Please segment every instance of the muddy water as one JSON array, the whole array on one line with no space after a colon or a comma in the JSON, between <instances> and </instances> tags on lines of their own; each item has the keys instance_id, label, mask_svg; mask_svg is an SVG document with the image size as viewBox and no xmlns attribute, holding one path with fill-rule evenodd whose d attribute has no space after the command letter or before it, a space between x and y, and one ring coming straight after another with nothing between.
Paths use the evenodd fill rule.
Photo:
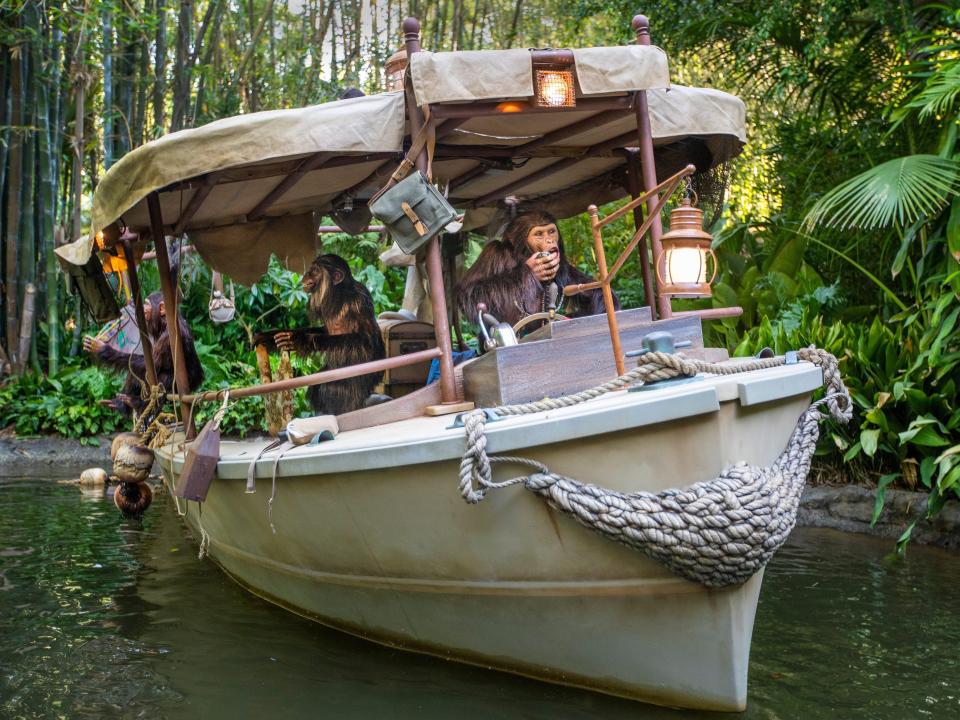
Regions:
<instances>
[{"instance_id":1,"label":"muddy water","mask_svg":"<svg viewBox=\"0 0 960 720\"><path fill-rule=\"evenodd\" d=\"M82 494L76 488L47 482L16 481L0 484L0 718L345 718L632 718L856 719L959 718L960 706L960 556L914 546L904 560L889 557L890 542L820 530L798 530L768 568L757 617L751 662L748 713L729 716L666 710L382 648L303 621L244 592L207 561L200 562L169 501L161 495L142 524L123 521L102 493Z\"/></svg>"}]
</instances>

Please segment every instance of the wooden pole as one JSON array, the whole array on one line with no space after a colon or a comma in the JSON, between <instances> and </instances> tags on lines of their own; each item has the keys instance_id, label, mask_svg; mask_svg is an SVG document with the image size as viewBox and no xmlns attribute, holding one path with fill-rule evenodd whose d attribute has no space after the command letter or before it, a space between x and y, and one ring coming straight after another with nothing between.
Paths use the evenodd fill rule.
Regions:
<instances>
[{"instance_id":1,"label":"wooden pole","mask_svg":"<svg viewBox=\"0 0 960 720\"><path fill-rule=\"evenodd\" d=\"M158 383L157 376L153 360L152 341L149 334L144 311L142 294L137 271L136 260L130 244L127 240L121 240L123 251L128 264L128 274L131 294L141 341L141 346L144 356L145 369L147 382L152 386Z\"/></svg>"},{"instance_id":2,"label":"wooden pole","mask_svg":"<svg viewBox=\"0 0 960 720\"><path fill-rule=\"evenodd\" d=\"M646 91L638 91L637 95L636 112L642 176L645 190L649 190L657 186L654 152ZM662 255L662 222L659 213L654 219L650 229L651 247L653 252L655 267L659 268ZM649 31L649 20L644 14L633 17L632 26L636 33L636 41L638 45L650 46L651 42ZM666 319L672 316L670 297L657 292L658 315L660 319ZM657 199L652 197L647 201L648 213L653 213Z\"/></svg>"},{"instance_id":3,"label":"wooden pole","mask_svg":"<svg viewBox=\"0 0 960 720\"><path fill-rule=\"evenodd\" d=\"M165 305L167 324L174 363L174 391L182 395L190 391L178 319L177 287L171 271L166 240L164 235L162 215L158 194L152 191L148 196L148 208L160 279ZM192 425L192 414L188 403L181 401L181 416L184 423L189 423L186 427L186 439L190 441L195 435L195 429Z\"/></svg>"},{"instance_id":4,"label":"wooden pole","mask_svg":"<svg viewBox=\"0 0 960 720\"><path fill-rule=\"evenodd\" d=\"M640 262L642 279L644 284L645 300L651 311L652 318L656 320L656 297L648 249L645 236L640 238L637 247L637 251ZM634 200L640 196L640 163L636 153L631 151L627 157L627 172L628 190ZM635 230L639 230L643 223L643 214L640 208L636 206L633 210L633 215Z\"/></svg>"},{"instance_id":5,"label":"wooden pole","mask_svg":"<svg viewBox=\"0 0 960 720\"><path fill-rule=\"evenodd\" d=\"M321 384L369 374L382 372L390 369L417 364L440 356L440 351L437 347L429 349L335 369L322 371L308 375L281 380L276 380L267 384L230 389L230 399L235 399L288 391L298 388ZM208 391L200 393L176 396L173 398L183 403L193 403L199 401L222 400L224 391Z\"/></svg>"},{"instance_id":6,"label":"wooden pole","mask_svg":"<svg viewBox=\"0 0 960 720\"><path fill-rule=\"evenodd\" d=\"M616 367L618 376L625 374L625 366L612 291L610 284L605 282L607 275L607 267L604 248L600 228L597 206L591 204L588 208L595 248L595 252L598 265L598 272L611 339Z\"/></svg>"},{"instance_id":7,"label":"wooden pole","mask_svg":"<svg viewBox=\"0 0 960 720\"><path fill-rule=\"evenodd\" d=\"M456 387L452 356L452 346L444 286L439 237L435 236L428 243L426 253L426 264L429 283L429 290L433 311L435 335L439 351L441 399L444 404L454 403L459 400ZM408 18L403 21L405 44L408 60L415 53L420 51L420 22L414 18ZM412 134L423 125L424 117L414 98L412 91L407 87L406 94L408 114ZM427 149L423 148L415 160L416 171L427 172Z\"/></svg>"}]
</instances>

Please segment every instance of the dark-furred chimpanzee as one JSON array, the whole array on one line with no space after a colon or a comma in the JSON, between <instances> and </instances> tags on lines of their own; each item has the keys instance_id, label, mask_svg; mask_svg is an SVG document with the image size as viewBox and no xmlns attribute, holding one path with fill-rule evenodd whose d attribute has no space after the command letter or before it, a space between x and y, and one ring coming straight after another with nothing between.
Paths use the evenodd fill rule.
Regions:
<instances>
[{"instance_id":1,"label":"dark-furred chimpanzee","mask_svg":"<svg viewBox=\"0 0 960 720\"><path fill-rule=\"evenodd\" d=\"M302 278L303 287L310 295L310 313L323 327L264 332L257 335L254 343L302 354L323 353L327 370L385 358L385 347L377 322L371 295L363 284L354 279L345 260L336 254L325 254L317 257ZM361 408L383 376L383 371L308 387L308 399L317 413L338 415Z\"/></svg>"},{"instance_id":2,"label":"dark-furred chimpanzee","mask_svg":"<svg viewBox=\"0 0 960 720\"><path fill-rule=\"evenodd\" d=\"M141 380L145 380L146 369L143 355L123 353L95 338L84 337L83 348L93 354L96 360L103 364L128 374L121 393L108 403L124 416L129 416L132 410L139 412L144 406ZM144 303L144 313L147 324L147 331L152 344L152 355L158 382L168 392L172 392L174 383L174 363L166 316L166 309L161 292L153 292ZM179 390L183 392L192 392L203 383L204 374L189 326L178 309L178 326L185 358L188 388Z\"/></svg>"},{"instance_id":3,"label":"dark-furred chimpanzee","mask_svg":"<svg viewBox=\"0 0 960 720\"><path fill-rule=\"evenodd\" d=\"M500 320L513 325L527 315L545 310L550 284L557 285L562 306L558 311L568 316L592 315L605 312L601 290L584 291L564 300L562 291L567 285L587 283L594 281L567 261L555 216L540 209L521 210L505 229L501 240L489 242L461 281L457 291L457 301L462 312L471 319L477 318L477 303L485 303L489 312ZM619 310L619 304L615 296L614 301Z\"/></svg>"}]
</instances>

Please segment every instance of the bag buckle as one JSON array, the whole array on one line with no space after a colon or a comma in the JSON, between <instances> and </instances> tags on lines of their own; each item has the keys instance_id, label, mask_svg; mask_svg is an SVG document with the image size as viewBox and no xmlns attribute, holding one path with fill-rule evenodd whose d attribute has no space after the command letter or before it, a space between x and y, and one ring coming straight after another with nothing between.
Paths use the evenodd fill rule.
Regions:
<instances>
[{"instance_id":1,"label":"bag buckle","mask_svg":"<svg viewBox=\"0 0 960 720\"><path fill-rule=\"evenodd\" d=\"M416 213L406 201L401 202L401 207L404 213L414 226L419 235L423 236L427 234L427 228L423 223Z\"/></svg>"}]
</instances>

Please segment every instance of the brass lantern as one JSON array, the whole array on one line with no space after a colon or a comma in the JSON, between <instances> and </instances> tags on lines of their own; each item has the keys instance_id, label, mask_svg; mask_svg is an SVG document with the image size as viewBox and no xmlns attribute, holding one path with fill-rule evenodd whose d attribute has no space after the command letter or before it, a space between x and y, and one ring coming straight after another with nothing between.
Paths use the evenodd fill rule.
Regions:
<instances>
[{"instance_id":1,"label":"brass lantern","mask_svg":"<svg viewBox=\"0 0 960 720\"><path fill-rule=\"evenodd\" d=\"M711 247L713 236L702 229L703 212L694 206L690 198L686 197L680 206L672 210L670 217L670 230L661 237L662 251L657 263L657 272L660 295L695 297L708 297L712 295L711 285L717 273L717 258ZM712 265L709 280L707 276L709 265Z\"/></svg>"}]
</instances>

